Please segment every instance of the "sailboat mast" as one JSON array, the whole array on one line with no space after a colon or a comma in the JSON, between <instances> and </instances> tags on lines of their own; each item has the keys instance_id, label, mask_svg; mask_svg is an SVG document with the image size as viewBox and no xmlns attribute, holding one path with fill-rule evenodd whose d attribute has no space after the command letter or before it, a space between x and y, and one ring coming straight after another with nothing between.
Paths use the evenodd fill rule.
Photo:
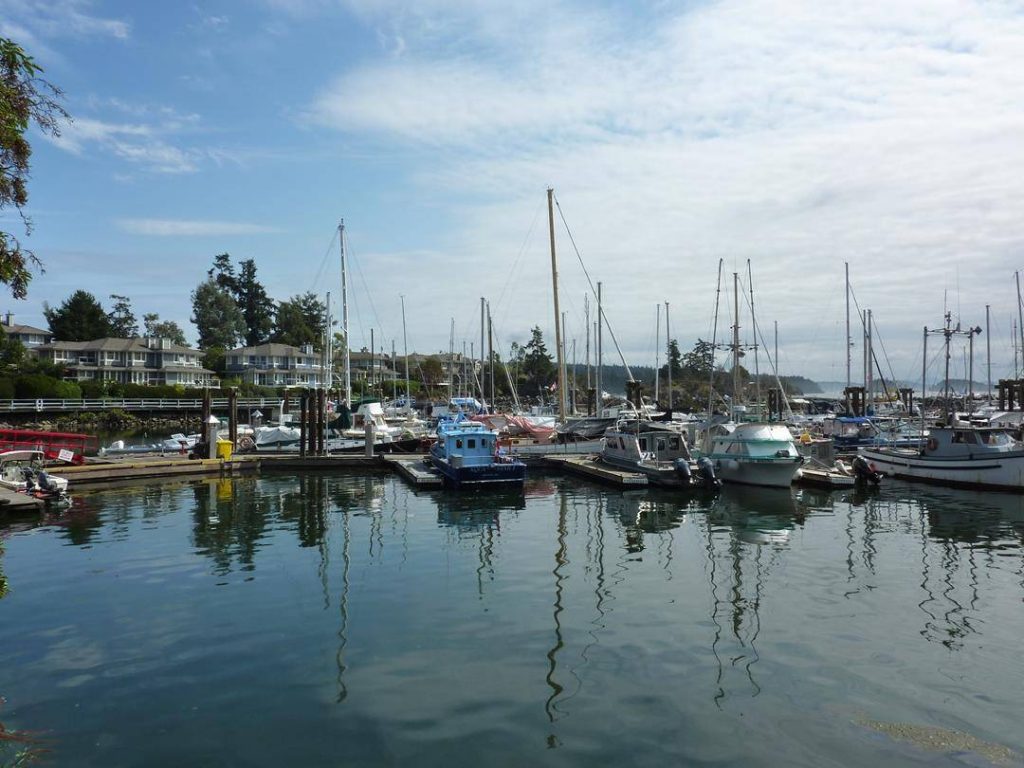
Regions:
<instances>
[{"instance_id":1,"label":"sailboat mast","mask_svg":"<svg viewBox=\"0 0 1024 768\"><path fill-rule=\"evenodd\" d=\"M325 316L323 346L323 374L324 388L330 389L332 382L332 361L331 328L331 293L326 291Z\"/></svg>"},{"instance_id":2,"label":"sailboat mast","mask_svg":"<svg viewBox=\"0 0 1024 768\"><path fill-rule=\"evenodd\" d=\"M715 307L711 347L711 363L709 376L708 399L708 408L707 412L709 426L713 411L715 360L714 361L717 345L717 330L721 288L721 279L722 273L723 261L720 257L716 285Z\"/></svg>"},{"instance_id":3,"label":"sailboat mast","mask_svg":"<svg viewBox=\"0 0 1024 768\"><path fill-rule=\"evenodd\" d=\"M585 323L586 332L585 351L586 375L586 384L588 392L591 387L590 345L590 323L589 300L589 294L584 294Z\"/></svg>"},{"instance_id":4,"label":"sailboat mast","mask_svg":"<svg viewBox=\"0 0 1024 768\"><path fill-rule=\"evenodd\" d=\"M485 379L484 379L486 367L485 326L485 298L481 296L480 303L480 360L481 364L480 369L480 398L482 402L487 402Z\"/></svg>"},{"instance_id":5,"label":"sailboat mast","mask_svg":"<svg viewBox=\"0 0 1024 768\"><path fill-rule=\"evenodd\" d=\"M849 265L847 261L845 264L845 293L846 315L846 388L844 392L846 409L846 413L850 414L850 395L849 391L851 386L851 353L852 345L850 324L849 277Z\"/></svg>"},{"instance_id":6,"label":"sailboat mast","mask_svg":"<svg viewBox=\"0 0 1024 768\"><path fill-rule=\"evenodd\" d=\"M342 317L342 330L345 344L344 357L344 382L345 402L346 406L351 407L352 400L350 351L351 349L349 329L349 317L347 291L347 256L345 248L345 227L343 218L339 225L339 233L341 264Z\"/></svg>"},{"instance_id":7,"label":"sailboat mast","mask_svg":"<svg viewBox=\"0 0 1024 768\"><path fill-rule=\"evenodd\" d=\"M601 306L601 282L597 281L597 395L595 398L595 409L599 417L601 414L601 410L604 406L604 339L602 335L604 328L604 310Z\"/></svg>"},{"instance_id":8,"label":"sailboat mast","mask_svg":"<svg viewBox=\"0 0 1024 768\"><path fill-rule=\"evenodd\" d=\"M405 310L404 295L401 295L402 320L403 326L403 340L405 363L406 397L406 408L408 413L412 403L409 378L409 364Z\"/></svg>"},{"instance_id":9,"label":"sailboat mast","mask_svg":"<svg viewBox=\"0 0 1024 768\"><path fill-rule=\"evenodd\" d=\"M1022 305L1019 270L1015 275L1017 291L1018 307L1018 331L1020 334L1020 347L1022 351L1022 355L1024 355L1024 309L1022 309Z\"/></svg>"},{"instance_id":10,"label":"sailboat mast","mask_svg":"<svg viewBox=\"0 0 1024 768\"><path fill-rule=\"evenodd\" d=\"M986 337L986 354L987 376L987 404L991 406L992 394L991 369L991 360L990 305L986 305L986 327L985 331Z\"/></svg>"},{"instance_id":11,"label":"sailboat mast","mask_svg":"<svg viewBox=\"0 0 1024 768\"><path fill-rule=\"evenodd\" d=\"M733 343L733 420L736 414L735 407L739 398L740 386L739 361L740 355L739 332L739 314L738 273L734 272L734 310Z\"/></svg>"},{"instance_id":12,"label":"sailboat mast","mask_svg":"<svg viewBox=\"0 0 1024 768\"><path fill-rule=\"evenodd\" d=\"M654 397L655 403L659 403L659 383L660 377L659 373L660 355L660 311L661 307L660 303L656 305L656 339L655 350L656 354L655 361L655 370Z\"/></svg>"},{"instance_id":13,"label":"sailboat mast","mask_svg":"<svg viewBox=\"0 0 1024 768\"><path fill-rule=\"evenodd\" d=\"M548 188L547 192L549 219L549 230L552 270L553 297L557 355L559 404L559 415L560 421L564 422L566 418L565 377L564 358L562 343L561 320L559 300L553 210L553 188Z\"/></svg>"},{"instance_id":14,"label":"sailboat mast","mask_svg":"<svg viewBox=\"0 0 1024 768\"><path fill-rule=\"evenodd\" d=\"M759 408L761 404L761 384L759 370L758 337L758 331L756 321L756 315L754 307L754 293L753 289L751 264L750 259L747 260L748 274L748 285L750 296L751 319L752 325L755 372L756 401Z\"/></svg>"},{"instance_id":15,"label":"sailboat mast","mask_svg":"<svg viewBox=\"0 0 1024 768\"><path fill-rule=\"evenodd\" d=\"M671 413L673 405L672 371L672 361L670 355L671 338L669 320L669 301L665 302L666 327L667 385L667 393L668 411Z\"/></svg>"}]
</instances>

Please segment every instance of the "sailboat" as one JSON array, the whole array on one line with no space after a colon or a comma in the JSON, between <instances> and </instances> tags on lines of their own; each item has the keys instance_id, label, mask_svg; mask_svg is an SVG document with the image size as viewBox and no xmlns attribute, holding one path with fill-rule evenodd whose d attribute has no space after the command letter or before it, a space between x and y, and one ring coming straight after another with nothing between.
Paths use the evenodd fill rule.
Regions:
<instances>
[{"instance_id":1,"label":"sailboat","mask_svg":"<svg viewBox=\"0 0 1024 768\"><path fill-rule=\"evenodd\" d=\"M740 402L739 362L741 351L739 336L739 291L738 274L734 272L734 317L732 350L734 386L730 421L711 424L712 407L709 402L709 424L704 433L703 454L712 461L717 475L723 482L770 487L787 487L793 482L803 460L786 425L760 421L742 421L746 409ZM719 291L721 280L721 260L719 266ZM717 328L717 303L716 299L716 326ZM756 339L756 320L754 330Z\"/></svg>"}]
</instances>

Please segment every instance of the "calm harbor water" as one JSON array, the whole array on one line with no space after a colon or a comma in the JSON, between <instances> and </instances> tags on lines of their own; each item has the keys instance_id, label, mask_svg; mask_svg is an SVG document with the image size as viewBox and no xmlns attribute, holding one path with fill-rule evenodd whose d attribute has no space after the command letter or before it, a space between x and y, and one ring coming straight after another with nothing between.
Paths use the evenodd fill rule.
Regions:
<instances>
[{"instance_id":1,"label":"calm harbor water","mask_svg":"<svg viewBox=\"0 0 1024 768\"><path fill-rule=\"evenodd\" d=\"M0 527L0 579L8 584L0 605L0 720L6 727L36 732L49 752L43 764L79 766L419 765L688 765L757 766L1018 764L1024 751L1024 655L1024 498L948 491L892 483L870 495L752 490L690 500L658 492L613 492L575 480L533 475L524 495L416 493L392 476L269 477L142 486L83 494L62 518Z\"/></svg>"}]
</instances>

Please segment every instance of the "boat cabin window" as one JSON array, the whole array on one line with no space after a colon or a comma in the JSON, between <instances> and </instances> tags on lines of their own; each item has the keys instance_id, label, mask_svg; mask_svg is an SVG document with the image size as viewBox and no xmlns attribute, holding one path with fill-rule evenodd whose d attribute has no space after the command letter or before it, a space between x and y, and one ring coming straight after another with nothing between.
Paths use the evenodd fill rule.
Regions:
<instances>
[{"instance_id":1,"label":"boat cabin window","mask_svg":"<svg viewBox=\"0 0 1024 768\"><path fill-rule=\"evenodd\" d=\"M625 450L625 445L624 441L622 437L619 437L619 446L621 450Z\"/></svg>"},{"instance_id":2,"label":"boat cabin window","mask_svg":"<svg viewBox=\"0 0 1024 768\"><path fill-rule=\"evenodd\" d=\"M647 439L645 438L640 438L639 443L639 447L641 451L646 451L647 449Z\"/></svg>"},{"instance_id":3,"label":"boat cabin window","mask_svg":"<svg viewBox=\"0 0 1024 768\"><path fill-rule=\"evenodd\" d=\"M976 433L968 432L964 434L964 442L970 444L978 444L978 437Z\"/></svg>"},{"instance_id":4,"label":"boat cabin window","mask_svg":"<svg viewBox=\"0 0 1024 768\"><path fill-rule=\"evenodd\" d=\"M467 446L469 449L473 449L476 447L476 443L475 439L470 438L467 442Z\"/></svg>"},{"instance_id":5,"label":"boat cabin window","mask_svg":"<svg viewBox=\"0 0 1024 768\"><path fill-rule=\"evenodd\" d=\"M666 448L666 443L663 438L659 438L657 442L657 451L664 451Z\"/></svg>"},{"instance_id":6,"label":"boat cabin window","mask_svg":"<svg viewBox=\"0 0 1024 768\"><path fill-rule=\"evenodd\" d=\"M463 446L463 442L461 438L457 438L456 441L456 448L462 448Z\"/></svg>"},{"instance_id":7,"label":"boat cabin window","mask_svg":"<svg viewBox=\"0 0 1024 768\"><path fill-rule=\"evenodd\" d=\"M678 437L671 437L669 440L669 449L674 451L675 450L679 450L680 446L680 441Z\"/></svg>"}]
</instances>

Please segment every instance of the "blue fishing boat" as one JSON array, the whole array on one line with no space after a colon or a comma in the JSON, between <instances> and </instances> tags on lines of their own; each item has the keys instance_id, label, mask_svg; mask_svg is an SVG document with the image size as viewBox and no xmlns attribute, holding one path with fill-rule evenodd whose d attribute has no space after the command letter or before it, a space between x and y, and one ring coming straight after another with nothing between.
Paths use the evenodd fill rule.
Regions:
<instances>
[{"instance_id":1,"label":"blue fishing boat","mask_svg":"<svg viewBox=\"0 0 1024 768\"><path fill-rule=\"evenodd\" d=\"M526 465L499 449L497 432L487 428L484 424L460 418L444 420L437 426L437 439L430 450L430 461L442 474L446 486L455 488L514 484L523 485Z\"/></svg>"}]
</instances>

